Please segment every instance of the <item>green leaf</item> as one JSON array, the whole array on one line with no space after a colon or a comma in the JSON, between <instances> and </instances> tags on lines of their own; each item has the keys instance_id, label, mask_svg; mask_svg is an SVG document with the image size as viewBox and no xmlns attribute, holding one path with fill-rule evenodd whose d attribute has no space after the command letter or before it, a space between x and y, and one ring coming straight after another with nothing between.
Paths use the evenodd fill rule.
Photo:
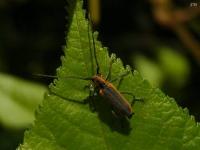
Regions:
<instances>
[{"instance_id":1,"label":"green leaf","mask_svg":"<svg viewBox=\"0 0 200 150\"><path fill-rule=\"evenodd\" d=\"M34 114L35 110L37 107L41 102L43 98L44 92L45 94L46 89L44 86L34 83L26 81L6 74L1 73L0 76L0 120L1 124L8 128L21 129L23 129L32 123L34 119Z\"/></svg>"},{"instance_id":2,"label":"green leaf","mask_svg":"<svg viewBox=\"0 0 200 150\"><path fill-rule=\"evenodd\" d=\"M188 61L184 56L172 49L165 47L162 48L161 49L160 47L158 56L160 63L161 67L164 73L170 82L176 87L182 87L186 82L189 76L190 70L190 66Z\"/></svg>"},{"instance_id":3,"label":"green leaf","mask_svg":"<svg viewBox=\"0 0 200 150\"><path fill-rule=\"evenodd\" d=\"M182 150L191 149L200 149L200 135L199 128L193 117L189 116L187 110L179 108L173 99L165 95L158 89L152 88L148 82L142 79L140 75L135 71L123 79L119 90L122 91L132 92L136 98L145 100L142 102L136 102L134 106L135 115L129 120L116 118L111 112L110 108L105 101L106 100L98 96L89 98L94 100L96 111L92 112L88 104L81 104L89 95L89 91L85 87L90 81L68 78L67 77L71 76L90 77L94 75L95 67L94 59L91 60L90 50L89 46L87 21L85 19L81 3L78 1L69 32L67 40L67 46L65 49L65 57L62 57L62 66L58 70L58 80L55 80L54 85L51 85L51 91L57 94L47 94L40 109L37 111L36 120L33 126L30 130L26 131L23 144L18 149L58 150L60 149L79 150L119 150L142 150L146 149L151 150L165 150L178 149ZM108 72L110 58L106 48L102 48L101 44L97 41L95 35L95 40L97 52L97 56L100 66L100 71L105 77ZM112 79L129 69L128 66L125 70L120 59L115 59L112 70ZM128 100L132 98L126 95L125 95ZM111 59L114 59L114 54Z\"/></svg>"},{"instance_id":4,"label":"green leaf","mask_svg":"<svg viewBox=\"0 0 200 150\"><path fill-rule=\"evenodd\" d=\"M152 61L144 56L140 55L136 55L135 57L134 55L134 63L136 67L136 68L143 77L143 78L148 80L152 86L153 85L155 87L161 87L162 84L164 80L164 74L161 70L161 67L156 63Z\"/></svg>"}]
</instances>

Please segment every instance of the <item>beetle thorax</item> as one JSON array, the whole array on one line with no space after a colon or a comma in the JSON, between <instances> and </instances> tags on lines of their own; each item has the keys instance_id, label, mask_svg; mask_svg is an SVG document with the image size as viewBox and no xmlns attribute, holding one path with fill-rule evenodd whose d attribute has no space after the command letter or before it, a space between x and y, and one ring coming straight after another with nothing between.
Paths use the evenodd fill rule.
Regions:
<instances>
[{"instance_id":1,"label":"beetle thorax","mask_svg":"<svg viewBox=\"0 0 200 150\"><path fill-rule=\"evenodd\" d=\"M105 86L106 81L103 77L102 75L96 75L92 77L92 80L95 86L99 88L104 88Z\"/></svg>"}]
</instances>

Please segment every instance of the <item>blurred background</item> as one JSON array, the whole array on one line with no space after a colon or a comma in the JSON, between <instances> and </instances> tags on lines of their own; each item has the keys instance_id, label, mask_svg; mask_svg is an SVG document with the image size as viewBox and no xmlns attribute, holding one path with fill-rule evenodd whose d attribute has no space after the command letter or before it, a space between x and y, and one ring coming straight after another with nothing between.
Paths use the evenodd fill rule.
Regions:
<instances>
[{"instance_id":1,"label":"blurred background","mask_svg":"<svg viewBox=\"0 0 200 150\"><path fill-rule=\"evenodd\" d=\"M95 29L99 31L99 39L105 46L109 47L110 53L114 53L123 60L124 65L130 65L141 73L144 78L148 80L154 87L158 87L168 95L175 98L178 104L183 108L188 107L190 115L194 115L196 120L200 121L200 1L178 0L151 0L147 1L135 0L91 0L91 4L84 0L84 8L90 5L91 16ZM65 34L67 22L66 18L68 14L65 9L66 4L66 0L2 0L0 2L0 104L0 149L5 150L15 149L23 139L23 131L30 126L34 119L34 114L35 110L42 100L47 87L51 80L42 78L37 78L32 74L40 74L55 75L57 67L61 65L60 56L63 54L62 47L65 43Z\"/></svg>"}]
</instances>

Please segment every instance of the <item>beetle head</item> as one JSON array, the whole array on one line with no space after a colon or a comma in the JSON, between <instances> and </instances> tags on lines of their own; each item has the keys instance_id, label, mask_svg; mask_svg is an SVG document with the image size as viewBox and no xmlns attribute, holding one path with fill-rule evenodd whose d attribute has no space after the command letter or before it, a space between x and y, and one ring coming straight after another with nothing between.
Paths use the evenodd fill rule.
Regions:
<instances>
[{"instance_id":1,"label":"beetle head","mask_svg":"<svg viewBox=\"0 0 200 150\"><path fill-rule=\"evenodd\" d=\"M95 86L100 88L104 88L105 86L105 82L106 82L104 78L103 79L102 75L96 75L92 77L92 80Z\"/></svg>"}]
</instances>

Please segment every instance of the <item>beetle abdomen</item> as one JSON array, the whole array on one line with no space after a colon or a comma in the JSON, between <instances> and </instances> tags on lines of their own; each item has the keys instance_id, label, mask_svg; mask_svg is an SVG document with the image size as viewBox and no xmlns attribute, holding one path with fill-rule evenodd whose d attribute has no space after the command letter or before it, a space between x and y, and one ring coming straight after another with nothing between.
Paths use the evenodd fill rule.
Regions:
<instances>
[{"instance_id":1,"label":"beetle abdomen","mask_svg":"<svg viewBox=\"0 0 200 150\"><path fill-rule=\"evenodd\" d=\"M113 108L113 112L114 110L117 114L121 114L121 116L126 116L130 118L132 115L132 109L130 105L120 93L114 89L109 87L103 87L105 88L101 89L101 93L100 95L106 98L110 104Z\"/></svg>"}]
</instances>

